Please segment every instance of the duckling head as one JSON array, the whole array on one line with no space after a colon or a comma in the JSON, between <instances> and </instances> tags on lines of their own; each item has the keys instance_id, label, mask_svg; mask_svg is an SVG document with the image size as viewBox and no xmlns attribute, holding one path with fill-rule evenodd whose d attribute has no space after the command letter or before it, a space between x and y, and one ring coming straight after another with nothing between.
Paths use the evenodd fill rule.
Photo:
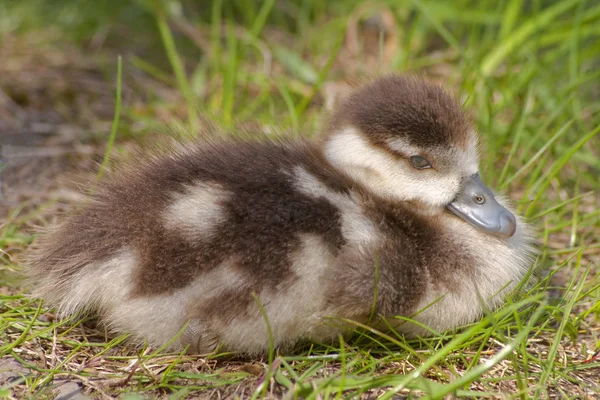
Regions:
<instances>
[{"instance_id":1,"label":"duckling head","mask_svg":"<svg viewBox=\"0 0 600 400\"><path fill-rule=\"evenodd\" d=\"M447 93L440 87L415 78L394 75L379 79L355 91L339 104L331 119L329 133L325 138L324 149L325 155L331 163L363 186L367 191L392 201L407 202L417 211L427 215L434 215L449 211L484 232L504 237L511 237L516 231L516 220L513 214L497 202L493 193L479 178L478 136L468 117L455 98Z\"/></svg>"}]
</instances>

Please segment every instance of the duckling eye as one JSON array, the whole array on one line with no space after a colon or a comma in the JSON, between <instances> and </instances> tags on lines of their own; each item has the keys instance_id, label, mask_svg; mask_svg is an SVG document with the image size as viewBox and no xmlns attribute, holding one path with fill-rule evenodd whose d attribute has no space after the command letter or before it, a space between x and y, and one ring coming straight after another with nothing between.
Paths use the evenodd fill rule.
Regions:
<instances>
[{"instance_id":1,"label":"duckling eye","mask_svg":"<svg viewBox=\"0 0 600 400\"><path fill-rule=\"evenodd\" d=\"M431 168L431 165L428 160L422 157L417 155L418 156L410 156L409 160L412 166L417 169L424 169Z\"/></svg>"}]
</instances>

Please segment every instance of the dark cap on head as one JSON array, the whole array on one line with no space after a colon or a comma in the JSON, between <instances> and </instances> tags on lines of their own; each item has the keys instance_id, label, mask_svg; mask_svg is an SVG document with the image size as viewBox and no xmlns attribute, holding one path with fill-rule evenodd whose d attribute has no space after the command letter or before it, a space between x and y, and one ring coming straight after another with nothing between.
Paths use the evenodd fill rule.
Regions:
<instances>
[{"instance_id":1,"label":"dark cap on head","mask_svg":"<svg viewBox=\"0 0 600 400\"><path fill-rule=\"evenodd\" d=\"M349 126L358 127L373 143L381 143L393 137L400 137L406 140L412 145L423 147L432 147L457 145L462 147L466 145L472 127L468 117L456 99L438 86L413 77L391 75L379 79L357 90L340 104L333 116L331 124L331 129L339 129Z\"/></svg>"}]
</instances>

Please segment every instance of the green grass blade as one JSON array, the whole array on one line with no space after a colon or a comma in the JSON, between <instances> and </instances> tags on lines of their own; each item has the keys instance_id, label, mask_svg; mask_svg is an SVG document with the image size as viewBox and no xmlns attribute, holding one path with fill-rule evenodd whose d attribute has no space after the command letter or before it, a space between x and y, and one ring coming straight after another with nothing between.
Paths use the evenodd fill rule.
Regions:
<instances>
[{"instance_id":1,"label":"green grass blade","mask_svg":"<svg viewBox=\"0 0 600 400\"><path fill-rule=\"evenodd\" d=\"M275 0L267 0L263 2L263 3L254 21L250 30L251 34L255 37L259 36L272 9L274 4L275 4Z\"/></svg>"},{"instance_id":2,"label":"green grass blade","mask_svg":"<svg viewBox=\"0 0 600 400\"><path fill-rule=\"evenodd\" d=\"M501 184L500 188L503 189L507 187L510 183L520 176L530 168L553 144L557 140L566 133L574 121L570 120L565 124L541 147L535 155L531 158L517 171L503 183Z\"/></svg>"},{"instance_id":3,"label":"green grass blade","mask_svg":"<svg viewBox=\"0 0 600 400\"><path fill-rule=\"evenodd\" d=\"M545 193L546 188L550 185L551 181L557 176L564 166L573 156L579 149L600 132L600 126L583 137L574 144L563 154L558 158L551 168L551 169L546 175L542 177L540 182L544 182L535 185L535 191L537 194L533 201L529 205L526 214L528 216Z\"/></svg>"},{"instance_id":4,"label":"green grass blade","mask_svg":"<svg viewBox=\"0 0 600 400\"><path fill-rule=\"evenodd\" d=\"M481 62L481 72L483 76L490 76L502 62L506 60L512 52L519 48L536 32L549 25L557 17L572 8L580 2L580 0L570 0L557 2L529 20L524 23L510 35L500 42Z\"/></svg>"},{"instance_id":5,"label":"green grass blade","mask_svg":"<svg viewBox=\"0 0 600 400\"><path fill-rule=\"evenodd\" d=\"M590 270L591 269L587 268L580 279L574 291L571 292L572 289L576 280L577 274L571 282L571 286L567 290L572 296L562 309L563 317L558 328L556 329L555 339L552 343L541 375L537 385L537 388L533 397L535 399L540 398L542 391L546 388L546 384L551 374L554 370L554 366L556 361L556 357L566 325L569 321L568 317L576 302L579 294L582 290ZM579 270L581 259L581 254L579 252L576 269Z\"/></svg>"},{"instance_id":6,"label":"green grass blade","mask_svg":"<svg viewBox=\"0 0 600 400\"><path fill-rule=\"evenodd\" d=\"M111 130L101 166L97 175L97 179L101 180L108 167L108 165L112 148L113 148L118 129L121 111L122 71L122 60L120 55L117 62L117 82L115 100L115 108Z\"/></svg>"},{"instance_id":7,"label":"green grass blade","mask_svg":"<svg viewBox=\"0 0 600 400\"><path fill-rule=\"evenodd\" d=\"M166 14L158 0L153 2L156 21L162 41L170 63L176 78L178 88L186 102L189 121L192 127L192 133L199 125L199 120L196 111L196 103L195 96L187 79L183 63L176 47L174 38L168 25Z\"/></svg>"},{"instance_id":8,"label":"green grass blade","mask_svg":"<svg viewBox=\"0 0 600 400\"><path fill-rule=\"evenodd\" d=\"M520 330L516 337L493 356L485 362L470 370L459 378L446 385L440 387L434 392L430 394L430 399L442 399L446 396L455 392L462 387L472 383L484 373L509 356L519 345L527 340L529 334L539 319L543 315L545 305L543 302L533 314L527 326Z\"/></svg>"}]
</instances>

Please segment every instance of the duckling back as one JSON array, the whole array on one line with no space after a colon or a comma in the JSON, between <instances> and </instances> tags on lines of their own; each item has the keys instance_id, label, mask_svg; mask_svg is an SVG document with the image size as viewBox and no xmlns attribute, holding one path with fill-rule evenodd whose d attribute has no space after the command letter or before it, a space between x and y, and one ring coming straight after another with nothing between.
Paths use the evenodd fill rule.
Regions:
<instances>
[{"instance_id":1,"label":"duckling back","mask_svg":"<svg viewBox=\"0 0 600 400\"><path fill-rule=\"evenodd\" d=\"M306 324L328 312L325 297L325 274L347 241L342 232L342 206L323 196L304 192L298 188L298 170L329 182L341 203L351 204L343 177L335 176L316 150L306 143L275 143L224 142L196 144L186 150L153 157L137 166L130 165L117 172L62 224L39 238L36 251L31 256L29 274L36 284L35 295L43 298L63 315L87 311L97 312L114 331L134 334L138 340L148 339L153 344L165 344L191 320L189 327L181 336L184 343L196 349L206 349L216 342L215 331L222 343L231 335L231 347L247 351L264 349L266 336L265 325L258 303L265 307L279 343L296 341L299 336L314 336L306 330ZM243 335L247 343L238 343Z\"/></svg>"}]
</instances>

